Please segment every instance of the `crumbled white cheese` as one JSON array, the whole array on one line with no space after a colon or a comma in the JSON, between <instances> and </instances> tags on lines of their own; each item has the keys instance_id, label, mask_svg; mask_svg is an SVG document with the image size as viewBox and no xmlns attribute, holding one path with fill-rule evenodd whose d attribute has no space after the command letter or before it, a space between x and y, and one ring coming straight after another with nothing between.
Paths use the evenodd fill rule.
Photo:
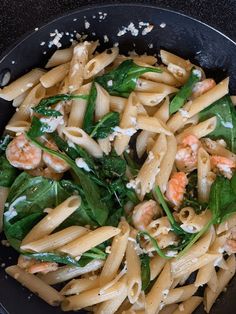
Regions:
<instances>
[{"instance_id":1,"label":"crumbled white cheese","mask_svg":"<svg viewBox=\"0 0 236 314\"><path fill-rule=\"evenodd\" d=\"M151 151L148 153L147 162L149 162L155 158L155 157L152 151Z\"/></svg>"},{"instance_id":2,"label":"crumbled white cheese","mask_svg":"<svg viewBox=\"0 0 236 314\"><path fill-rule=\"evenodd\" d=\"M135 26L133 22L131 22L127 27L123 26L122 29L123 30L120 30L117 34L118 37L122 36L128 32L130 32L132 36L138 36L139 32L139 31Z\"/></svg>"},{"instance_id":3,"label":"crumbled white cheese","mask_svg":"<svg viewBox=\"0 0 236 314\"><path fill-rule=\"evenodd\" d=\"M37 27L36 26L35 31L38 31L40 29Z\"/></svg>"},{"instance_id":4,"label":"crumbled white cheese","mask_svg":"<svg viewBox=\"0 0 236 314\"><path fill-rule=\"evenodd\" d=\"M112 85L113 87L113 82L114 81L110 80L107 82L107 85L111 87Z\"/></svg>"},{"instance_id":5,"label":"crumbled white cheese","mask_svg":"<svg viewBox=\"0 0 236 314\"><path fill-rule=\"evenodd\" d=\"M178 111L181 115L182 117L189 118L189 112L188 111L183 109L184 108L180 108Z\"/></svg>"},{"instance_id":6,"label":"crumbled white cheese","mask_svg":"<svg viewBox=\"0 0 236 314\"><path fill-rule=\"evenodd\" d=\"M133 179L129 181L126 185L127 188L131 188L135 189L137 186L137 180Z\"/></svg>"},{"instance_id":7,"label":"crumbled white cheese","mask_svg":"<svg viewBox=\"0 0 236 314\"><path fill-rule=\"evenodd\" d=\"M10 245L9 241L4 239L5 240L1 240L1 244L6 247L10 247Z\"/></svg>"},{"instance_id":8,"label":"crumbled white cheese","mask_svg":"<svg viewBox=\"0 0 236 314\"><path fill-rule=\"evenodd\" d=\"M165 28L166 27L166 23L162 22L159 26L162 28Z\"/></svg>"},{"instance_id":9,"label":"crumbled white cheese","mask_svg":"<svg viewBox=\"0 0 236 314\"><path fill-rule=\"evenodd\" d=\"M15 64L15 61L13 60L10 62L13 64Z\"/></svg>"},{"instance_id":10,"label":"crumbled white cheese","mask_svg":"<svg viewBox=\"0 0 236 314\"><path fill-rule=\"evenodd\" d=\"M222 264L221 263L223 257L221 256L217 258L214 262L214 267L218 267Z\"/></svg>"},{"instance_id":11,"label":"crumbled white cheese","mask_svg":"<svg viewBox=\"0 0 236 314\"><path fill-rule=\"evenodd\" d=\"M4 214L5 217L8 222L10 220L17 215L16 209L15 206L21 202L26 200L26 196L24 195L22 196L21 196L15 199L11 205L10 205L8 209Z\"/></svg>"},{"instance_id":12,"label":"crumbled white cheese","mask_svg":"<svg viewBox=\"0 0 236 314\"><path fill-rule=\"evenodd\" d=\"M130 121L132 125L136 127L137 125L137 121L136 117L130 117Z\"/></svg>"},{"instance_id":13,"label":"crumbled white cheese","mask_svg":"<svg viewBox=\"0 0 236 314\"><path fill-rule=\"evenodd\" d=\"M170 257L174 257L177 256L178 252L176 251L170 250L166 252L166 256Z\"/></svg>"},{"instance_id":14,"label":"crumbled white cheese","mask_svg":"<svg viewBox=\"0 0 236 314\"><path fill-rule=\"evenodd\" d=\"M6 71L3 76L1 81L0 84L1 87L5 86L9 83L11 76L11 75L10 71Z\"/></svg>"},{"instance_id":15,"label":"crumbled white cheese","mask_svg":"<svg viewBox=\"0 0 236 314\"><path fill-rule=\"evenodd\" d=\"M129 128L125 129L121 128L118 126L117 126L113 128L114 132L118 133L115 135L120 135L118 134L124 135L131 136L137 132L138 131L134 128Z\"/></svg>"},{"instance_id":16,"label":"crumbled white cheese","mask_svg":"<svg viewBox=\"0 0 236 314\"><path fill-rule=\"evenodd\" d=\"M87 21L85 21L84 26L85 24L85 29L89 29L90 25L91 24Z\"/></svg>"},{"instance_id":17,"label":"crumbled white cheese","mask_svg":"<svg viewBox=\"0 0 236 314\"><path fill-rule=\"evenodd\" d=\"M218 253L223 254L225 250L223 249L225 248L221 247L218 249Z\"/></svg>"},{"instance_id":18,"label":"crumbled white cheese","mask_svg":"<svg viewBox=\"0 0 236 314\"><path fill-rule=\"evenodd\" d=\"M221 121L221 124L226 128L233 129L233 124L230 122Z\"/></svg>"},{"instance_id":19,"label":"crumbled white cheese","mask_svg":"<svg viewBox=\"0 0 236 314\"><path fill-rule=\"evenodd\" d=\"M202 75L202 74L200 70L198 69L194 69L193 72L194 76L195 74L200 80Z\"/></svg>"},{"instance_id":20,"label":"crumbled white cheese","mask_svg":"<svg viewBox=\"0 0 236 314\"><path fill-rule=\"evenodd\" d=\"M180 227L186 232L191 233L195 233L196 231L197 230L193 227L195 226L185 224L181 224Z\"/></svg>"},{"instance_id":21,"label":"crumbled white cheese","mask_svg":"<svg viewBox=\"0 0 236 314\"><path fill-rule=\"evenodd\" d=\"M42 117L41 116L40 121L43 123L47 125L47 132L50 133L54 132L57 128L59 125L63 125L64 124L64 120L63 116L58 116L60 117Z\"/></svg>"},{"instance_id":22,"label":"crumbled white cheese","mask_svg":"<svg viewBox=\"0 0 236 314\"><path fill-rule=\"evenodd\" d=\"M151 44L148 44L148 46L151 50L153 47L153 43L149 43Z\"/></svg>"},{"instance_id":23,"label":"crumbled white cheese","mask_svg":"<svg viewBox=\"0 0 236 314\"><path fill-rule=\"evenodd\" d=\"M109 42L109 39L107 35L105 35L103 36L104 40L104 43Z\"/></svg>"},{"instance_id":24,"label":"crumbled white cheese","mask_svg":"<svg viewBox=\"0 0 236 314\"><path fill-rule=\"evenodd\" d=\"M182 304L179 304L179 311L182 311L180 312L184 311L184 304L180 303Z\"/></svg>"},{"instance_id":25,"label":"crumbled white cheese","mask_svg":"<svg viewBox=\"0 0 236 314\"><path fill-rule=\"evenodd\" d=\"M46 45L45 44L45 41L44 41L39 44L42 46Z\"/></svg>"},{"instance_id":26,"label":"crumbled white cheese","mask_svg":"<svg viewBox=\"0 0 236 314\"><path fill-rule=\"evenodd\" d=\"M107 246L105 249L105 253L110 254L111 252L111 246Z\"/></svg>"},{"instance_id":27,"label":"crumbled white cheese","mask_svg":"<svg viewBox=\"0 0 236 314\"><path fill-rule=\"evenodd\" d=\"M51 48L54 44L57 48L61 48L62 47L62 43L61 45L60 41L64 33L63 32L61 33L60 34L56 28L54 33L50 33L50 36L55 38L53 40L49 42L48 47Z\"/></svg>"},{"instance_id":28,"label":"crumbled white cheese","mask_svg":"<svg viewBox=\"0 0 236 314\"><path fill-rule=\"evenodd\" d=\"M150 32L151 32L154 27L154 25L150 24L142 30L142 35L144 36L148 34Z\"/></svg>"},{"instance_id":29,"label":"crumbled white cheese","mask_svg":"<svg viewBox=\"0 0 236 314\"><path fill-rule=\"evenodd\" d=\"M77 21L77 18L74 18L73 21Z\"/></svg>"},{"instance_id":30,"label":"crumbled white cheese","mask_svg":"<svg viewBox=\"0 0 236 314\"><path fill-rule=\"evenodd\" d=\"M91 170L88 165L84 160L83 158L77 158L75 161L77 166L80 168L84 169L85 171L90 172Z\"/></svg>"}]
</instances>

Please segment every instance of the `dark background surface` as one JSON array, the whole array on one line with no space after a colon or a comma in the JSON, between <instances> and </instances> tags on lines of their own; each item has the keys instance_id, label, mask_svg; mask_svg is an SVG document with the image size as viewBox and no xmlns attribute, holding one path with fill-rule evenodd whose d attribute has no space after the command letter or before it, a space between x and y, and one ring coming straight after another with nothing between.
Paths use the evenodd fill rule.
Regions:
<instances>
[{"instance_id":1,"label":"dark background surface","mask_svg":"<svg viewBox=\"0 0 236 314\"><path fill-rule=\"evenodd\" d=\"M49 21L54 18L67 12L85 5L90 5L96 3L122 3L126 2L155 4L158 6L175 10L191 16L200 20L212 26L221 31L236 41L236 0L167 0L145 1L106 1L84 0L1 0L0 11L0 55L2 55L5 49L14 43L14 41L27 32L28 32L39 26L43 23Z\"/></svg>"}]
</instances>

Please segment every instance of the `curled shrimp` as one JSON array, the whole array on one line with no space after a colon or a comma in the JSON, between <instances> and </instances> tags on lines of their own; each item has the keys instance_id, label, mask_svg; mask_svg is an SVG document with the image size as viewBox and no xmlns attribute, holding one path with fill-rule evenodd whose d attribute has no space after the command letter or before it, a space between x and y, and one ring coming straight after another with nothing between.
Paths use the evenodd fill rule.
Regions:
<instances>
[{"instance_id":1,"label":"curled shrimp","mask_svg":"<svg viewBox=\"0 0 236 314\"><path fill-rule=\"evenodd\" d=\"M51 272L49 271L54 271L58 269L58 264L53 262L37 262L27 268L27 272L32 273L30 274L38 273L40 272L45 274L46 273Z\"/></svg>"},{"instance_id":2,"label":"curled shrimp","mask_svg":"<svg viewBox=\"0 0 236 314\"><path fill-rule=\"evenodd\" d=\"M207 92L209 90L213 88L216 84L214 80L209 78L202 81L198 82L194 85L192 94L192 98L196 98Z\"/></svg>"},{"instance_id":3,"label":"curled shrimp","mask_svg":"<svg viewBox=\"0 0 236 314\"><path fill-rule=\"evenodd\" d=\"M132 215L132 221L135 228L139 230L146 230L148 226L154 218L156 216L160 213L160 210L157 204L154 200L148 200L150 201L145 201L135 206Z\"/></svg>"},{"instance_id":4,"label":"curled shrimp","mask_svg":"<svg viewBox=\"0 0 236 314\"><path fill-rule=\"evenodd\" d=\"M27 170L34 169L38 167L41 161L42 154L41 149L35 147L32 143L28 141L28 140L23 133L17 136L8 144L6 151L6 157L11 165L17 168Z\"/></svg>"},{"instance_id":5,"label":"curled shrimp","mask_svg":"<svg viewBox=\"0 0 236 314\"><path fill-rule=\"evenodd\" d=\"M169 181L167 185L166 196L169 201L174 205L178 207L179 206L180 206L183 200L184 195L186 186L188 184L188 180L186 174L183 172L177 172L173 174Z\"/></svg>"},{"instance_id":6,"label":"curled shrimp","mask_svg":"<svg viewBox=\"0 0 236 314\"><path fill-rule=\"evenodd\" d=\"M56 157L46 152L43 152L43 160L46 165L57 173L61 173L66 172L69 168L68 164L65 161L58 157ZM49 141L44 145L47 147L53 150L58 151L58 148L54 142L50 141Z\"/></svg>"},{"instance_id":7,"label":"curled shrimp","mask_svg":"<svg viewBox=\"0 0 236 314\"><path fill-rule=\"evenodd\" d=\"M217 170L223 174L223 175L229 179L231 179L232 175L232 169L236 168L236 162L231 160L231 159L221 156L216 155L212 155L214 156L211 156L211 165L213 169Z\"/></svg>"},{"instance_id":8,"label":"curled shrimp","mask_svg":"<svg viewBox=\"0 0 236 314\"><path fill-rule=\"evenodd\" d=\"M175 160L177 169L184 172L188 172L192 171L197 168L197 153L199 148L201 144L197 137L193 135L187 135L182 141L182 142L178 147Z\"/></svg>"}]
</instances>

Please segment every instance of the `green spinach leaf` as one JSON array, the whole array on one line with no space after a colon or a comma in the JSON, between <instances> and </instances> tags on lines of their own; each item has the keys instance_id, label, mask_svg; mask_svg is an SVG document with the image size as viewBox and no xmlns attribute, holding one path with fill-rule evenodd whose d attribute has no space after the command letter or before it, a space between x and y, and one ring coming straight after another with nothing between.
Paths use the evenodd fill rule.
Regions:
<instances>
[{"instance_id":1,"label":"green spinach leaf","mask_svg":"<svg viewBox=\"0 0 236 314\"><path fill-rule=\"evenodd\" d=\"M97 123L94 127L92 132L90 135L90 136L95 138L96 139L103 139L107 137L113 132L113 128L119 125L119 113L117 112L109 112L99 121Z\"/></svg>"},{"instance_id":2,"label":"green spinach leaf","mask_svg":"<svg viewBox=\"0 0 236 314\"><path fill-rule=\"evenodd\" d=\"M3 154L1 157L0 155L0 186L5 187L10 187L19 173L17 169L10 164L7 159Z\"/></svg>"},{"instance_id":3,"label":"green spinach leaf","mask_svg":"<svg viewBox=\"0 0 236 314\"><path fill-rule=\"evenodd\" d=\"M122 63L115 69L101 76L95 78L96 83L97 82L107 90L110 95L119 96L123 97L128 98L129 94L135 89L138 78L143 74L147 72L154 72L158 73L162 72L161 69L157 68L142 67L134 63L134 62L131 58L130 60L126 60Z\"/></svg>"},{"instance_id":4,"label":"green spinach leaf","mask_svg":"<svg viewBox=\"0 0 236 314\"><path fill-rule=\"evenodd\" d=\"M1 137L0 142L0 154L4 153L5 152L8 145L11 141L12 139L9 135L5 135Z\"/></svg>"},{"instance_id":5,"label":"green spinach leaf","mask_svg":"<svg viewBox=\"0 0 236 314\"><path fill-rule=\"evenodd\" d=\"M219 139L224 139L226 142L229 148L232 152L236 153L236 111L232 103L230 96L227 95L222 98L218 100L208 107L199 113L199 121L203 121L214 116L218 117L217 118L217 124L215 130L210 133L208 137L214 140Z\"/></svg>"},{"instance_id":6,"label":"green spinach leaf","mask_svg":"<svg viewBox=\"0 0 236 314\"><path fill-rule=\"evenodd\" d=\"M188 99L192 93L193 88L196 83L200 80L200 75L198 74L198 70L197 70L193 68L191 71L190 75L187 82L181 88L175 96L171 101L169 106L169 110L170 114L172 114L178 111L185 103Z\"/></svg>"},{"instance_id":7,"label":"green spinach leaf","mask_svg":"<svg viewBox=\"0 0 236 314\"><path fill-rule=\"evenodd\" d=\"M83 129L84 129L86 133L90 134L93 130L94 120L94 114L96 102L97 92L96 86L95 86L94 82L93 82L89 95L86 109L83 122Z\"/></svg>"},{"instance_id":8,"label":"green spinach leaf","mask_svg":"<svg viewBox=\"0 0 236 314\"><path fill-rule=\"evenodd\" d=\"M42 122L40 119L35 116L33 116L31 126L28 132L28 133L32 138L36 138L41 136L45 133L49 132L50 130L50 126L46 123Z\"/></svg>"},{"instance_id":9,"label":"green spinach leaf","mask_svg":"<svg viewBox=\"0 0 236 314\"><path fill-rule=\"evenodd\" d=\"M60 101L66 101L74 99L87 99L87 95L75 95L63 94L60 94L46 98L43 98L37 106L33 109L35 113L41 114L41 115L45 116L58 117L62 115L59 111L52 109L51 108L51 107Z\"/></svg>"},{"instance_id":10,"label":"green spinach leaf","mask_svg":"<svg viewBox=\"0 0 236 314\"><path fill-rule=\"evenodd\" d=\"M141 272L142 286L142 290L145 291L148 287L150 283L150 257L146 254L142 254L139 256L141 263Z\"/></svg>"}]
</instances>

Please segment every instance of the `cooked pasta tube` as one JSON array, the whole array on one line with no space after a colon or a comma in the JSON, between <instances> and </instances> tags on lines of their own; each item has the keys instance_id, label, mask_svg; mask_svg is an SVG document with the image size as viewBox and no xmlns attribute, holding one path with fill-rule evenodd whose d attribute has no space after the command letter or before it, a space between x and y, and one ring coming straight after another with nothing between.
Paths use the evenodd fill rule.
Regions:
<instances>
[{"instance_id":1,"label":"cooked pasta tube","mask_svg":"<svg viewBox=\"0 0 236 314\"><path fill-rule=\"evenodd\" d=\"M172 136L167 136L167 148L166 153L160 164L160 170L156 177L156 185L158 185L163 193L165 193L166 192L167 184L169 180L174 164L177 150L177 145L175 136L171 135Z\"/></svg>"},{"instance_id":2,"label":"cooked pasta tube","mask_svg":"<svg viewBox=\"0 0 236 314\"><path fill-rule=\"evenodd\" d=\"M16 265L8 267L5 269L6 273L15 279L31 291L39 296L39 297L52 306L58 306L64 298L58 291L53 288L36 276L31 274L30 274Z\"/></svg>"},{"instance_id":3,"label":"cooked pasta tube","mask_svg":"<svg viewBox=\"0 0 236 314\"><path fill-rule=\"evenodd\" d=\"M142 115L138 115L137 118L137 124L138 128L144 130L157 133L162 133L166 135L172 135L172 134L167 127L162 121L155 117L150 117Z\"/></svg>"},{"instance_id":4,"label":"cooked pasta tube","mask_svg":"<svg viewBox=\"0 0 236 314\"><path fill-rule=\"evenodd\" d=\"M193 272L199 269L207 264L215 262L220 259L222 258L222 254L211 254L205 253L205 254L197 258L195 258L188 263L189 264L184 263L184 264L185 265L178 269L174 268L172 264L172 272L174 278L177 278L182 276L186 273Z\"/></svg>"},{"instance_id":5,"label":"cooked pasta tube","mask_svg":"<svg viewBox=\"0 0 236 314\"><path fill-rule=\"evenodd\" d=\"M141 266L139 256L138 256L136 251L135 250L133 241L128 241L126 252L127 270L127 290L128 298L131 304L135 303L137 300L141 292L142 285L141 274Z\"/></svg>"},{"instance_id":6,"label":"cooked pasta tube","mask_svg":"<svg viewBox=\"0 0 236 314\"><path fill-rule=\"evenodd\" d=\"M45 71L41 69L36 68L27 73L16 80L7 86L2 89L0 87L0 98L3 98L4 100L11 101L24 93L28 90L35 86L39 82L40 78L44 75Z\"/></svg>"},{"instance_id":7,"label":"cooked pasta tube","mask_svg":"<svg viewBox=\"0 0 236 314\"><path fill-rule=\"evenodd\" d=\"M149 314L155 314L160 308L161 301L163 301L164 295L163 296L163 291L169 290L171 285L173 281L171 273L171 270L169 262L167 262L164 267L156 281L150 291L146 296L146 313Z\"/></svg>"},{"instance_id":8,"label":"cooked pasta tube","mask_svg":"<svg viewBox=\"0 0 236 314\"><path fill-rule=\"evenodd\" d=\"M61 246L62 246L89 232L90 232L90 230L80 226L72 226L47 236L43 237L38 240L31 242L21 246L21 250L25 251L38 252L46 252L54 250Z\"/></svg>"},{"instance_id":9,"label":"cooked pasta tube","mask_svg":"<svg viewBox=\"0 0 236 314\"><path fill-rule=\"evenodd\" d=\"M217 274L215 269L215 267L211 273L211 277L209 281L208 280L207 285L211 291L212 290L214 292L216 292L218 288L218 279Z\"/></svg>"},{"instance_id":10,"label":"cooked pasta tube","mask_svg":"<svg viewBox=\"0 0 236 314\"><path fill-rule=\"evenodd\" d=\"M110 107L111 111L113 111L121 113L123 112L127 102L127 99L125 98L120 97L116 96L110 96Z\"/></svg>"},{"instance_id":11,"label":"cooked pasta tube","mask_svg":"<svg viewBox=\"0 0 236 314\"><path fill-rule=\"evenodd\" d=\"M198 187L198 199L200 203L204 203L208 202L209 198L210 191L213 180L211 180L211 168L210 157L209 155L204 148L200 147L198 151L197 160L197 167Z\"/></svg>"},{"instance_id":12,"label":"cooked pasta tube","mask_svg":"<svg viewBox=\"0 0 236 314\"><path fill-rule=\"evenodd\" d=\"M161 49L160 52L161 59L164 64L168 65L170 63L175 64L187 70L188 71L190 71L192 67L192 65L190 61L182 58L176 55L165 50Z\"/></svg>"},{"instance_id":13,"label":"cooked pasta tube","mask_svg":"<svg viewBox=\"0 0 236 314\"><path fill-rule=\"evenodd\" d=\"M86 41L76 45L73 50L73 54L72 59L70 63L70 67L68 75L68 83L69 91L72 92L76 90L81 87L84 77L84 70L85 66L88 61L89 49L91 43L90 43Z\"/></svg>"},{"instance_id":14,"label":"cooked pasta tube","mask_svg":"<svg viewBox=\"0 0 236 314\"><path fill-rule=\"evenodd\" d=\"M160 165L163 158L166 152L167 148L167 143L165 135L161 133L155 143L147 158L139 172L137 177L136 180L137 184L136 187L136 191L140 198L141 199L143 199L144 195L152 190L153 187L155 182L156 175L158 174Z\"/></svg>"},{"instance_id":15,"label":"cooked pasta tube","mask_svg":"<svg viewBox=\"0 0 236 314\"><path fill-rule=\"evenodd\" d=\"M87 100L85 99L81 99L77 98L79 99L73 99L71 105L71 109L68 120L67 125L67 126L72 127L77 127L81 128L83 124L84 117L87 105ZM90 89L92 84L91 83L87 83L89 84L84 85L79 88L78 92L74 92L74 94L89 94Z\"/></svg>"},{"instance_id":16,"label":"cooked pasta tube","mask_svg":"<svg viewBox=\"0 0 236 314\"><path fill-rule=\"evenodd\" d=\"M3 222L3 218L4 206L8 196L9 192L9 188L7 187L0 186L0 232L2 232Z\"/></svg>"},{"instance_id":17,"label":"cooked pasta tube","mask_svg":"<svg viewBox=\"0 0 236 314\"><path fill-rule=\"evenodd\" d=\"M128 239L130 231L130 227L128 223L124 220L121 220L121 221L118 226L119 230L120 228L120 233L114 237L111 247L111 251L106 260L103 268L100 275L100 284L101 286L110 281L115 277L117 273L125 254L126 249L128 241Z\"/></svg>"},{"instance_id":18,"label":"cooked pasta tube","mask_svg":"<svg viewBox=\"0 0 236 314\"><path fill-rule=\"evenodd\" d=\"M155 279L160 273L164 267L166 262L166 259L163 258L158 255L157 255L152 258L151 257L150 264L150 279L151 281Z\"/></svg>"},{"instance_id":19,"label":"cooked pasta tube","mask_svg":"<svg viewBox=\"0 0 236 314\"><path fill-rule=\"evenodd\" d=\"M169 94L164 93L160 93L146 92L136 92L136 94L140 101L142 105L150 107L153 107L161 103L161 101Z\"/></svg>"},{"instance_id":20,"label":"cooked pasta tube","mask_svg":"<svg viewBox=\"0 0 236 314\"><path fill-rule=\"evenodd\" d=\"M131 133L133 135L136 131L137 130L133 127L137 125L136 124L137 111L137 107L139 103L135 93L131 93L129 97L122 116L120 123L120 128L125 130L124 131L122 135L122 133L117 135L114 142L114 148L117 154L120 155L124 152L127 147L128 144L131 137Z\"/></svg>"},{"instance_id":21,"label":"cooked pasta tube","mask_svg":"<svg viewBox=\"0 0 236 314\"><path fill-rule=\"evenodd\" d=\"M86 64L84 70L84 78L87 79L88 79L96 75L97 74L107 66L113 62L117 56L119 52L118 48L114 47L112 48L107 50L97 55Z\"/></svg>"},{"instance_id":22,"label":"cooked pasta tube","mask_svg":"<svg viewBox=\"0 0 236 314\"><path fill-rule=\"evenodd\" d=\"M102 150L95 140L92 139L85 131L80 128L76 127L66 127L61 131L64 133L68 140L72 141L74 143L79 145L86 150L93 156L97 158L101 158L103 154Z\"/></svg>"},{"instance_id":23,"label":"cooked pasta tube","mask_svg":"<svg viewBox=\"0 0 236 314\"><path fill-rule=\"evenodd\" d=\"M197 124L198 125L191 126L187 128L182 132L178 135L176 137L178 143L181 143L184 138L188 135L190 134L196 136L194 137L201 138L207 136L207 135L215 130L217 123L217 119L216 117L212 117L210 118Z\"/></svg>"},{"instance_id":24,"label":"cooked pasta tube","mask_svg":"<svg viewBox=\"0 0 236 314\"><path fill-rule=\"evenodd\" d=\"M162 66L159 66L162 72L161 73L149 72L143 74L142 77L148 80L150 80L156 82L162 83L176 87L177 87L180 85L178 80L168 71L166 67ZM150 66L142 62L137 61L136 63L142 66ZM155 68L157 67L152 67Z\"/></svg>"},{"instance_id":25,"label":"cooked pasta tube","mask_svg":"<svg viewBox=\"0 0 236 314\"><path fill-rule=\"evenodd\" d=\"M164 298L164 303L167 304L183 302L187 300L193 296L197 290L199 288L194 285L195 284L192 284L181 287L180 287L173 289L170 290L166 298L165 300Z\"/></svg>"},{"instance_id":26,"label":"cooked pasta tube","mask_svg":"<svg viewBox=\"0 0 236 314\"><path fill-rule=\"evenodd\" d=\"M189 314L193 313L194 310L199 306L203 299L202 297L194 296L192 296L187 300L180 304L179 305L177 309L172 313L175 314Z\"/></svg>"},{"instance_id":27,"label":"cooked pasta tube","mask_svg":"<svg viewBox=\"0 0 236 314\"><path fill-rule=\"evenodd\" d=\"M217 234L220 234L231 229L232 227L236 226L236 213L233 214L228 218L217 226L216 231Z\"/></svg>"},{"instance_id":28,"label":"cooked pasta tube","mask_svg":"<svg viewBox=\"0 0 236 314\"><path fill-rule=\"evenodd\" d=\"M196 281L195 279L194 285L197 287L202 286L210 281L211 278L214 271L215 271L215 267L214 267L213 263L209 264L208 264L199 269L198 273L197 274Z\"/></svg>"},{"instance_id":29,"label":"cooked pasta tube","mask_svg":"<svg viewBox=\"0 0 236 314\"><path fill-rule=\"evenodd\" d=\"M180 111L176 113L171 117L167 123L167 127L173 132L175 132L181 128L183 124L184 121L198 113L204 109L217 100L221 98L228 93L228 87L229 79L227 78L208 91L195 99L186 103L181 111Z\"/></svg>"},{"instance_id":30,"label":"cooked pasta tube","mask_svg":"<svg viewBox=\"0 0 236 314\"><path fill-rule=\"evenodd\" d=\"M162 122L166 123L169 118L169 105L170 102L169 99L168 95L165 99L165 100L159 107L155 114L155 117L162 121Z\"/></svg>"},{"instance_id":31,"label":"cooked pasta tube","mask_svg":"<svg viewBox=\"0 0 236 314\"><path fill-rule=\"evenodd\" d=\"M94 247L115 236L120 233L120 229L118 228L113 227L109 226L105 226L94 230L87 234L74 240L67 244L57 249L59 251L70 255L75 257L80 255Z\"/></svg>"},{"instance_id":32,"label":"cooked pasta tube","mask_svg":"<svg viewBox=\"0 0 236 314\"><path fill-rule=\"evenodd\" d=\"M71 61L73 54L73 46L70 47L65 49L62 49L56 50L48 61L45 67L46 68L51 68L68 62Z\"/></svg>"},{"instance_id":33,"label":"cooked pasta tube","mask_svg":"<svg viewBox=\"0 0 236 314\"><path fill-rule=\"evenodd\" d=\"M77 209L80 207L81 202L81 198L78 196L72 196L68 198L63 202L56 207L48 214L38 223L32 228L30 232L26 235L21 244L22 248L24 245L37 240L45 236L50 234L54 230L67 218Z\"/></svg>"},{"instance_id":34,"label":"cooked pasta tube","mask_svg":"<svg viewBox=\"0 0 236 314\"><path fill-rule=\"evenodd\" d=\"M38 275L43 281L50 285L53 285L59 283L64 282L82 275L96 271L102 267L104 263L104 261L100 260L93 260L86 265L82 267L78 266L62 266L57 269L57 270L50 272L46 274Z\"/></svg>"},{"instance_id":35,"label":"cooked pasta tube","mask_svg":"<svg viewBox=\"0 0 236 314\"><path fill-rule=\"evenodd\" d=\"M122 63L123 61L131 59L137 64L140 62L145 63L148 65L146 66L153 65L157 62L157 58L153 56L144 54L142 55L132 55L128 56L122 55L119 54L115 60L114 62L115 66L116 66Z\"/></svg>"},{"instance_id":36,"label":"cooked pasta tube","mask_svg":"<svg viewBox=\"0 0 236 314\"><path fill-rule=\"evenodd\" d=\"M179 90L178 89L172 86L166 84L154 82L149 80L144 80L146 79L139 78L137 81L137 83L135 89L136 92L145 92L152 93L165 94L167 95L175 93Z\"/></svg>"},{"instance_id":37,"label":"cooked pasta tube","mask_svg":"<svg viewBox=\"0 0 236 314\"><path fill-rule=\"evenodd\" d=\"M136 149L138 157L141 158L145 152L147 148L148 141L156 135L156 133L144 130L142 130L137 137L136 144Z\"/></svg>"},{"instance_id":38,"label":"cooked pasta tube","mask_svg":"<svg viewBox=\"0 0 236 314\"><path fill-rule=\"evenodd\" d=\"M209 138L203 138L201 141L203 145L203 146L208 153L212 155L217 155L228 158L234 162L236 162L236 154L225 148L224 146L217 142L212 140Z\"/></svg>"},{"instance_id":39,"label":"cooked pasta tube","mask_svg":"<svg viewBox=\"0 0 236 314\"><path fill-rule=\"evenodd\" d=\"M12 101L12 106L16 108L19 107L26 97L30 91L32 89L30 89L26 91L17 97Z\"/></svg>"},{"instance_id":40,"label":"cooked pasta tube","mask_svg":"<svg viewBox=\"0 0 236 314\"><path fill-rule=\"evenodd\" d=\"M179 214L179 218L181 221L182 222L181 227L184 230L190 233L194 233L198 232L210 221L211 217L211 211L209 210L204 210L206 211L199 213L201 214L196 214L192 208L190 207L186 207L182 209L181 209ZM191 214L190 212L191 210Z\"/></svg>"},{"instance_id":41,"label":"cooked pasta tube","mask_svg":"<svg viewBox=\"0 0 236 314\"><path fill-rule=\"evenodd\" d=\"M62 303L62 309L63 311L67 311L74 310L74 311L96 304L113 299L114 299L120 296L123 292L124 288L127 284L123 281L119 281L110 288L106 289L102 294L100 288L95 288L81 293L81 294L65 298Z\"/></svg>"},{"instance_id":42,"label":"cooked pasta tube","mask_svg":"<svg viewBox=\"0 0 236 314\"><path fill-rule=\"evenodd\" d=\"M30 122L22 120L23 121L13 121L10 123L6 125L5 129L8 131L16 133L16 134L21 133L28 131L28 130L30 127Z\"/></svg>"},{"instance_id":43,"label":"cooked pasta tube","mask_svg":"<svg viewBox=\"0 0 236 314\"><path fill-rule=\"evenodd\" d=\"M92 289L99 286L99 278L95 276L97 278L93 278L93 276L92 276L88 278L74 279L67 283L60 292L63 295L71 295L78 294L84 291Z\"/></svg>"},{"instance_id":44,"label":"cooked pasta tube","mask_svg":"<svg viewBox=\"0 0 236 314\"><path fill-rule=\"evenodd\" d=\"M48 88L53 86L60 82L65 78L69 71L70 65L70 63L64 63L66 64L62 64L50 70L40 77L40 81L43 86L43 87Z\"/></svg>"},{"instance_id":45,"label":"cooked pasta tube","mask_svg":"<svg viewBox=\"0 0 236 314\"><path fill-rule=\"evenodd\" d=\"M218 286L216 292L212 291L209 287L206 288L204 292L204 308L207 313L209 313L212 306L216 300L217 298L227 285L234 275L235 273L236 266L235 257L233 253L227 260L228 270L222 270L221 268L217 274L218 282Z\"/></svg>"}]
</instances>

